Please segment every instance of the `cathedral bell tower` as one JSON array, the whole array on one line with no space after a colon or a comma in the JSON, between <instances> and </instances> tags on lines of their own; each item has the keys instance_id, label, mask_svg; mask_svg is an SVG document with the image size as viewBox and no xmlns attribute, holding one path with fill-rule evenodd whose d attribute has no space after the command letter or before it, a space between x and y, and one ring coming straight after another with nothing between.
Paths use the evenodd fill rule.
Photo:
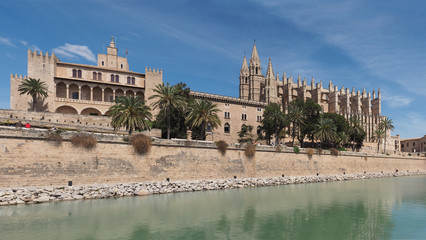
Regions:
<instances>
[{"instance_id":1,"label":"cathedral bell tower","mask_svg":"<svg viewBox=\"0 0 426 240\"><path fill-rule=\"evenodd\" d=\"M257 101L261 101L262 94L261 90L262 80L264 81L264 77L261 72L261 65L256 46L254 42L252 54L249 63L249 100Z\"/></svg>"}]
</instances>

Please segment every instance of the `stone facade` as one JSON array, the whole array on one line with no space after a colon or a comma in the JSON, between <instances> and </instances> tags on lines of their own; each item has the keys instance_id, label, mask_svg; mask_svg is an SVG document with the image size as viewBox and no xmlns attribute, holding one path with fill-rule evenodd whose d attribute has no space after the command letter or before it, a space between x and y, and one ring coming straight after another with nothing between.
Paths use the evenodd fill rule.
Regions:
<instances>
[{"instance_id":1,"label":"stone facade","mask_svg":"<svg viewBox=\"0 0 426 240\"><path fill-rule=\"evenodd\" d=\"M209 93L191 92L194 97L200 99L208 99L216 103L220 110L221 126L209 132L208 140L224 140L228 142L237 142L237 134L243 124L254 126L252 133L256 139L256 132L262 118L264 107L270 103L279 103L286 112L288 103L296 98L311 99L322 106L324 112L339 113L347 119L355 115L360 118L367 134L366 142L370 140L381 119L381 92L366 93L365 89L360 93L343 87L339 90L330 80L328 89L324 88L322 82L316 83L312 77L310 86L299 76L295 82L284 73L281 80L274 72L270 58L265 77L262 73L262 69L256 45L254 44L252 54L248 65L245 55L240 73L239 82L239 98L218 95ZM145 68L145 73L134 72L129 70L129 65L126 58L118 56L118 52L113 39L107 49L107 54L98 54L97 61L97 66L61 62L55 55L51 54L28 50L28 77L40 79L46 82L48 86L49 96L40 104L38 110L66 114L93 115L105 115L116 97L126 95L136 95L141 97L150 105L149 97L153 95L153 90L157 84L161 84L163 80L162 70ZM11 109L25 111L31 108L31 97L27 95L19 95L18 86L26 76L11 75ZM102 125L107 126L110 121L105 121ZM159 111L155 110L154 115Z\"/></svg>"},{"instance_id":2,"label":"stone facade","mask_svg":"<svg viewBox=\"0 0 426 240\"><path fill-rule=\"evenodd\" d=\"M401 140L401 151L404 152L426 152L426 135L422 136L424 137L419 138L405 139Z\"/></svg>"},{"instance_id":3,"label":"stone facade","mask_svg":"<svg viewBox=\"0 0 426 240\"><path fill-rule=\"evenodd\" d=\"M162 83L162 70L149 68L145 68L145 73L131 72L126 58L117 55L118 51L112 38L107 50L107 54L98 54L97 66L61 62L54 54L45 53L28 50L28 77L33 78L40 79L47 84L49 95L40 106L38 110L66 114L99 115L105 115L116 97L127 95L136 95L141 97L146 100L152 95L153 86ZM31 97L26 95L19 95L18 87L22 80L27 78L27 76L17 75L11 75L11 109L18 110L29 110L31 107Z\"/></svg>"}]
</instances>

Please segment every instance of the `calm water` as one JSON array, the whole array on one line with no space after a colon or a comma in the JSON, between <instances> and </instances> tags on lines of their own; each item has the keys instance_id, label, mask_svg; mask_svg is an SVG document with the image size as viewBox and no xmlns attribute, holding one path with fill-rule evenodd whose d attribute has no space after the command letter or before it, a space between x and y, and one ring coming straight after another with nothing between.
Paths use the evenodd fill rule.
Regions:
<instances>
[{"instance_id":1,"label":"calm water","mask_svg":"<svg viewBox=\"0 0 426 240\"><path fill-rule=\"evenodd\" d=\"M114 199L78 201L22 206L0 207L0 239L426 239L426 176L381 179L297 185L218 191L185 193Z\"/></svg>"}]
</instances>

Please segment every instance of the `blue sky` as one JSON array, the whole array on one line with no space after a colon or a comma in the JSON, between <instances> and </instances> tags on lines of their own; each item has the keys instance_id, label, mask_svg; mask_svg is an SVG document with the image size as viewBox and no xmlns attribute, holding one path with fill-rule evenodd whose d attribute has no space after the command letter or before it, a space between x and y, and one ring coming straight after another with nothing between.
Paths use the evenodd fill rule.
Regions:
<instances>
[{"instance_id":1,"label":"blue sky","mask_svg":"<svg viewBox=\"0 0 426 240\"><path fill-rule=\"evenodd\" d=\"M119 54L125 56L126 47L131 71L144 72L145 66L164 69L164 82L176 83L185 82L194 90L238 97L238 76L244 54L250 56L254 38L258 49L264 73L270 56L275 73L304 77L321 81L326 87L331 79L336 86L371 92L375 89L382 88L382 114L388 116L394 121L395 129L392 134L400 134L403 139L426 135L426 32L424 28L426 1L264 1L259 0L239 1L171 1L40 1L0 1L0 108L9 108L10 88L10 74L27 74L27 48L57 53L60 61L87 64L95 64L96 53L103 53L112 36L116 37Z\"/></svg>"}]
</instances>

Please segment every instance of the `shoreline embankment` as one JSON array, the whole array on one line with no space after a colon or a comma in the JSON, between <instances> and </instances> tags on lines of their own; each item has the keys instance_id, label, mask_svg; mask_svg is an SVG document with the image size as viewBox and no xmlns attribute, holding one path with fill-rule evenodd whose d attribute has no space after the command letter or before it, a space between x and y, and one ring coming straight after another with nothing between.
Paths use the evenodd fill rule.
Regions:
<instances>
[{"instance_id":1,"label":"shoreline embankment","mask_svg":"<svg viewBox=\"0 0 426 240\"><path fill-rule=\"evenodd\" d=\"M417 171L414 172L372 173L309 176L301 176L258 178L248 178L205 180L171 181L160 181L133 183L101 184L96 184L72 186L21 187L17 188L0 188L0 206L43 203L66 201L97 199L115 198L131 196L144 196L148 195L187 192L231 189L285 185L343 181L396 177L426 175L426 171Z\"/></svg>"}]
</instances>

